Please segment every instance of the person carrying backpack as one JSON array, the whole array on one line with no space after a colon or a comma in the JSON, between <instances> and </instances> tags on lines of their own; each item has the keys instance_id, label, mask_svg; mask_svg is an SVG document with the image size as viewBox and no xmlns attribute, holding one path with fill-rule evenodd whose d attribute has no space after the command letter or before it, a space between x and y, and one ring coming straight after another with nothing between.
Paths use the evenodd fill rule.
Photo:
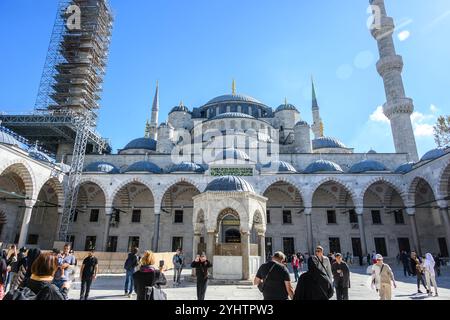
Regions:
<instances>
[{"instance_id":1,"label":"person carrying backpack","mask_svg":"<svg viewBox=\"0 0 450 320\"><path fill-rule=\"evenodd\" d=\"M3 250L1 251L0 262L0 300L4 300L3 299L5 295L5 291L7 276L7 253Z\"/></svg>"},{"instance_id":2,"label":"person carrying backpack","mask_svg":"<svg viewBox=\"0 0 450 320\"><path fill-rule=\"evenodd\" d=\"M58 259L53 253L44 253L37 258L32 265L31 270L31 276L25 287L14 290L10 290L3 300L58 300L60 301L68 299L64 292L60 291L57 286L52 283L54 275L58 268Z\"/></svg>"},{"instance_id":3,"label":"person carrying backpack","mask_svg":"<svg viewBox=\"0 0 450 320\"><path fill-rule=\"evenodd\" d=\"M133 292L134 286L133 275L139 263L140 258L138 255L139 249L137 248L132 248L131 252L129 253L124 265L124 268L126 272L125 287L125 296L127 296L130 298Z\"/></svg>"},{"instance_id":4,"label":"person carrying backpack","mask_svg":"<svg viewBox=\"0 0 450 320\"><path fill-rule=\"evenodd\" d=\"M174 273L174 285L180 284L181 282L181 274L185 263L185 259L182 253L182 249L178 248L180 249L177 249L176 253L173 257Z\"/></svg>"}]
</instances>

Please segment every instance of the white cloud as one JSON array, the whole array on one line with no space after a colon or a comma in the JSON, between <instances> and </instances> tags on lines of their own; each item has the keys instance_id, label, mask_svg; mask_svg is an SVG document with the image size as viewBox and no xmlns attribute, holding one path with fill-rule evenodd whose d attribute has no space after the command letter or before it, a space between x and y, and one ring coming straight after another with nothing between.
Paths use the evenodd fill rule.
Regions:
<instances>
[{"instance_id":1,"label":"white cloud","mask_svg":"<svg viewBox=\"0 0 450 320\"><path fill-rule=\"evenodd\" d=\"M411 34L410 31L406 30L403 31L399 33L398 34L398 38L400 41L404 41L408 39L409 38Z\"/></svg>"},{"instance_id":2,"label":"white cloud","mask_svg":"<svg viewBox=\"0 0 450 320\"><path fill-rule=\"evenodd\" d=\"M376 110L370 115L370 121L389 124L389 119L384 115L382 106L378 106Z\"/></svg>"},{"instance_id":3,"label":"white cloud","mask_svg":"<svg viewBox=\"0 0 450 320\"><path fill-rule=\"evenodd\" d=\"M430 111L434 114L438 113L440 111L435 105L431 104L430 109Z\"/></svg>"}]
</instances>

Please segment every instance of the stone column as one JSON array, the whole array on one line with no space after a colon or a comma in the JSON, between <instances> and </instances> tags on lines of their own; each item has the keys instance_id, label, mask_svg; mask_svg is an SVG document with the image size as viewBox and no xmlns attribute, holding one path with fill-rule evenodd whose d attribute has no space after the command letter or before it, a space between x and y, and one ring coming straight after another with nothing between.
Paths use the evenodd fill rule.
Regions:
<instances>
[{"instance_id":1,"label":"stone column","mask_svg":"<svg viewBox=\"0 0 450 320\"><path fill-rule=\"evenodd\" d=\"M215 231L209 231L207 232L206 247L207 245L206 250L207 258L212 264L213 262L213 267L211 270L211 274L213 274L214 262L215 249L216 245L215 239L216 233Z\"/></svg>"},{"instance_id":2,"label":"stone column","mask_svg":"<svg viewBox=\"0 0 450 320\"><path fill-rule=\"evenodd\" d=\"M29 226L32 214L32 211L36 201L30 200L25 200L25 211L22 223L21 228L18 244L18 248L25 247L26 245L28 234Z\"/></svg>"},{"instance_id":3,"label":"stone column","mask_svg":"<svg viewBox=\"0 0 450 320\"><path fill-rule=\"evenodd\" d=\"M265 245L266 245L265 240L265 233L260 233L259 235L258 233L259 239L260 252L259 252L261 259L261 263L259 264L264 264L266 260L266 256Z\"/></svg>"},{"instance_id":4,"label":"stone column","mask_svg":"<svg viewBox=\"0 0 450 320\"><path fill-rule=\"evenodd\" d=\"M249 280L250 278L250 266L249 262L250 256L250 232L248 231L241 231L241 236L242 268L242 279L245 280Z\"/></svg>"},{"instance_id":5,"label":"stone column","mask_svg":"<svg viewBox=\"0 0 450 320\"><path fill-rule=\"evenodd\" d=\"M445 200L445 202L441 201L443 202L438 202L440 214L441 214L443 224L445 231L446 237L446 241L448 250L450 250L450 219L448 209L448 204Z\"/></svg>"},{"instance_id":6,"label":"stone column","mask_svg":"<svg viewBox=\"0 0 450 320\"><path fill-rule=\"evenodd\" d=\"M157 211L155 210L154 232L153 236L152 251L154 252L158 252L159 248L159 242L160 224L160 218L161 214L159 210Z\"/></svg>"},{"instance_id":7,"label":"stone column","mask_svg":"<svg viewBox=\"0 0 450 320\"><path fill-rule=\"evenodd\" d=\"M421 256L422 255L419 237L418 234L417 224L416 220L415 209L413 208L407 208L407 214L409 215L412 234L414 245L414 249L418 255L419 256Z\"/></svg>"},{"instance_id":8,"label":"stone column","mask_svg":"<svg viewBox=\"0 0 450 320\"><path fill-rule=\"evenodd\" d=\"M104 233L103 246L102 248L103 252L106 252L108 247L108 239L110 234L111 224L113 217L112 210L108 211L107 211L105 215L105 229Z\"/></svg>"},{"instance_id":9,"label":"stone column","mask_svg":"<svg viewBox=\"0 0 450 320\"><path fill-rule=\"evenodd\" d=\"M199 233L194 233L193 242L193 251L192 249L193 254L192 257L192 261L194 261L198 252L198 246L200 242L201 234ZM192 268L192 276L195 276L196 274L195 268Z\"/></svg>"},{"instance_id":10,"label":"stone column","mask_svg":"<svg viewBox=\"0 0 450 320\"><path fill-rule=\"evenodd\" d=\"M360 238L362 255L363 257L367 256L368 252L367 245L367 241L365 233L365 229L363 211L364 211L362 207L360 208L356 208L356 212L358 220L358 225L360 234Z\"/></svg>"},{"instance_id":11,"label":"stone column","mask_svg":"<svg viewBox=\"0 0 450 320\"><path fill-rule=\"evenodd\" d=\"M64 208L62 207L58 207L57 212L58 216L57 219L57 223L54 238L54 242L56 242L60 240L59 238L59 234L62 221L63 214Z\"/></svg>"},{"instance_id":12,"label":"stone column","mask_svg":"<svg viewBox=\"0 0 450 320\"><path fill-rule=\"evenodd\" d=\"M305 211L306 222L307 228L307 243L309 254L312 255L314 254L313 232L312 223L312 208L306 208Z\"/></svg>"}]
</instances>

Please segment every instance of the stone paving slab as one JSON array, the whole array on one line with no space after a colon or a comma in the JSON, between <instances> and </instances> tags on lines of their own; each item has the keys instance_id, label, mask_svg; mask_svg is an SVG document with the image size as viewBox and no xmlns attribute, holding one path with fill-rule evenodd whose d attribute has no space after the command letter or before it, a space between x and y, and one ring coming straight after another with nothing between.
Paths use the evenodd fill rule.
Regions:
<instances>
[{"instance_id":1,"label":"stone paving slab","mask_svg":"<svg viewBox=\"0 0 450 320\"><path fill-rule=\"evenodd\" d=\"M444 267L442 270L442 276L437 278L439 297L430 297L426 294L417 294L416 277L404 277L402 270L395 265L394 270L398 287L393 292L393 300L423 300L427 299L436 300L450 300L450 267ZM130 298L124 296L124 275L100 275L97 280L92 286L91 293L91 300L131 300L137 298L133 296ZM232 285L209 285L205 299L210 300L262 300L262 295L257 288L252 286ZM370 289L370 278L366 271L367 267L363 268L359 267L351 267L351 281L352 287L349 291L350 300L379 300L376 291ZM173 287L173 272L169 270L166 274L168 281L168 285L163 289L167 294L169 300L196 300L196 287L195 283L183 281L182 285L178 287ZM71 299L79 299L80 282L75 282L69 295ZM188 278L191 273L190 269L183 270L183 277ZM294 290L297 285L293 282ZM294 279L293 275L290 276Z\"/></svg>"}]
</instances>

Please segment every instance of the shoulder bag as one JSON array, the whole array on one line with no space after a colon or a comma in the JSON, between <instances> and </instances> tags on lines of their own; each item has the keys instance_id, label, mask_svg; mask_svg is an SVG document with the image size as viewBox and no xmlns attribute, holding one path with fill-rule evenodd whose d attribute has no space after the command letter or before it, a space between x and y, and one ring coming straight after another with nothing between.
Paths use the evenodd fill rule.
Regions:
<instances>
[{"instance_id":1,"label":"shoulder bag","mask_svg":"<svg viewBox=\"0 0 450 320\"><path fill-rule=\"evenodd\" d=\"M258 287L259 291L263 293L264 292L265 284L268 278L268 277L273 270L275 266L275 263L274 263L265 277L264 278L262 283L261 281L258 285Z\"/></svg>"}]
</instances>

